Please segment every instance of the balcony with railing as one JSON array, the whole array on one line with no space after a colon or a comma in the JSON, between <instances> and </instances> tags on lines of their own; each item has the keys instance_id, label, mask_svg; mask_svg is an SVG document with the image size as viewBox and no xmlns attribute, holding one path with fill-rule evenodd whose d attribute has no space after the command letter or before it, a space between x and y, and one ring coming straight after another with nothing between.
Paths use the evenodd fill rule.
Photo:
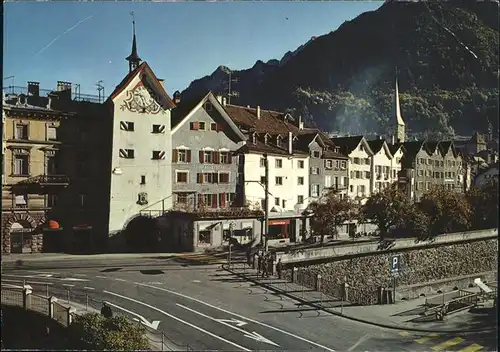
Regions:
<instances>
[{"instance_id":1,"label":"balcony with railing","mask_svg":"<svg viewBox=\"0 0 500 352\"><path fill-rule=\"evenodd\" d=\"M70 183L69 177L65 175L37 175L39 176L30 177L17 183L11 186L14 191L20 191L25 194L36 193L40 194L49 193L55 189L64 188L68 187Z\"/></svg>"}]
</instances>

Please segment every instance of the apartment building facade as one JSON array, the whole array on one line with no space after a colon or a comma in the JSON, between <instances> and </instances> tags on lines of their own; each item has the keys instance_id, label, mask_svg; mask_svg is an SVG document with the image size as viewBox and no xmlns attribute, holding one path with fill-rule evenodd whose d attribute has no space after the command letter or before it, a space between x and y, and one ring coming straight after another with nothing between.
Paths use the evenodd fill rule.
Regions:
<instances>
[{"instance_id":1,"label":"apartment building facade","mask_svg":"<svg viewBox=\"0 0 500 352\"><path fill-rule=\"evenodd\" d=\"M412 141L410 142L402 143L405 151L402 166L404 170L403 183L407 192L415 201L419 201L424 193L432 188L432 186L441 186L451 190L462 192L465 190L465 170L462 164L462 159L461 154L457 153L451 141L431 142L433 141Z\"/></svg>"},{"instance_id":2,"label":"apartment building facade","mask_svg":"<svg viewBox=\"0 0 500 352\"><path fill-rule=\"evenodd\" d=\"M349 183L348 170L348 157L340 153L340 147L334 145L325 135L324 137L320 131L307 129L301 131L298 136L297 145L299 149L309 154L309 179L310 183L309 196L311 201L317 201L332 189L342 197L346 196Z\"/></svg>"},{"instance_id":3,"label":"apartment building facade","mask_svg":"<svg viewBox=\"0 0 500 352\"><path fill-rule=\"evenodd\" d=\"M172 187L174 208L187 209L204 208L219 209L236 205L236 197L238 177L238 156L235 155L235 151L244 145L246 138L233 122L222 107L222 101L211 92L199 99L184 103L179 100L177 106L172 113Z\"/></svg>"},{"instance_id":4,"label":"apartment building facade","mask_svg":"<svg viewBox=\"0 0 500 352\"><path fill-rule=\"evenodd\" d=\"M397 182L399 173L401 170L401 159L403 155L403 149L402 144L392 148L384 139L378 139L377 140L367 141L373 153L372 159L371 178L370 192L373 193L387 188L392 183Z\"/></svg>"},{"instance_id":5,"label":"apartment building facade","mask_svg":"<svg viewBox=\"0 0 500 352\"><path fill-rule=\"evenodd\" d=\"M43 248L43 231L48 225L48 221L52 219L51 226L59 228L60 219L53 215L58 204L58 199L68 186L70 181L65 171L64 161L61 157L62 145L58 131L62 120L73 119L75 115L55 110L46 102L44 107L38 100L36 95L15 94L5 96L2 109L3 130L2 143L3 162L2 179L2 253L15 253L40 252ZM36 94L38 87L37 82L29 82L27 91Z\"/></svg>"},{"instance_id":6,"label":"apartment building facade","mask_svg":"<svg viewBox=\"0 0 500 352\"><path fill-rule=\"evenodd\" d=\"M343 154L347 155L349 159L348 169L349 173L349 185L347 193L350 198L359 201L360 203L364 203L371 193L372 177L372 161L373 153L366 139L362 136L353 136L351 137L339 137L331 139L335 146L339 146L339 151Z\"/></svg>"}]
</instances>

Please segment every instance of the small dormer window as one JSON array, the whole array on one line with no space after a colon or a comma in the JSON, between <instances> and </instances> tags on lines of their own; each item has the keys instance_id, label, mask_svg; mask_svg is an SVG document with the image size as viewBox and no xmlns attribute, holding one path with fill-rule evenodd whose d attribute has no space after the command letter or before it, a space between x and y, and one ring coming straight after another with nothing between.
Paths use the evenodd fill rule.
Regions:
<instances>
[{"instance_id":1,"label":"small dormer window","mask_svg":"<svg viewBox=\"0 0 500 352\"><path fill-rule=\"evenodd\" d=\"M257 136L254 132L254 134L252 134L252 142L255 146L257 142Z\"/></svg>"},{"instance_id":2,"label":"small dormer window","mask_svg":"<svg viewBox=\"0 0 500 352\"><path fill-rule=\"evenodd\" d=\"M264 142L267 146L268 142L268 137L270 137L266 134L264 137Z\"/></svg>"},{"instance_id":3,"label":"small dormer window","mask_svg":"<svg viewBox=\"0 0 500 352\"><path fill-rule=\"evenodd\" d=\"M334 147L334 151L335 153L339 153L340 151L340 147Z\"/></svg>"},{"instance_id":4,"label":"small dormer window","mask_svg":"<svg viewBox=\"0 0 500 352\"><path fill-rule=\"evenodd\" d=\"M365 150L363 145L362 144L359 146L359 150L361 151L364 151Z\"/></svg>"},{"instance_id":5,"label":"small dormer window","mask_svg":"<svg viewBox=\"0 0 500 352\"><path fill-rule=\"evenodd\" d=\"M204 108L207 111L212 111L212 106L211 102L207 101L206 103L205 101Z\"/></svg>"},{"instance_id":6,"label":"small dormer window","mask_svg":"<svg viewBox=\"0 0 500 352\"><path fill-rule=\"evenodd\" d=\"M276 139L276 142L277 146L281 147L279 146L281 146L281 142L282 140L281 136L278 135Z\"/></svg>"}]
</instances>

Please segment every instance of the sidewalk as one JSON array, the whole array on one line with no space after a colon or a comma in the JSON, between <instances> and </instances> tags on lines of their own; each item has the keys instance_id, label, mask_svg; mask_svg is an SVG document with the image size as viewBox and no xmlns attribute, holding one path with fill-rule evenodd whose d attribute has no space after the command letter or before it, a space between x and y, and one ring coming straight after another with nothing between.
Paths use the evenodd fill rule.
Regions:
<instances>
[{"instance_id":1,"label":"sidewalk","mask_svg":"<svg viewBox=\"0 0 500 352\"><path fill-rule=\"evenodd\" d=\"M297 306L309 306L348 319L385 328L400 330L422 332L440 332L453 333L480 332L495 328L496 324L491 325L491 321L485 319L484 323L468 322L471 318L470 313L466 311L447 316L444 321L433 321L418 323L410 321L421 316L424 310L425 297L418 299L406 301L400 301L393 304L365 306L352 305L348 302L343 302L339 299L298 284L289 282L285 279L278 279L275 275L264 279L257 275L257 271L248 267L244 268L240 263L230 269L223 264L225 270L267 289L298 301Z\"/></svg>"},{"instance_id":2,"label":"sidewalk","mask_svg":"<svg viewBox=\"0 0 500 352\"><path fill-rule=\"evenodd\" d=\"M16 254L2 255L2 263L14 263L19 260L24 262L37 261L46 261L69 260L84 260L115 259L135 259L148 258L150 259L154 257L158 259L161 258L177 257L194 253L188 252L178 253L180 252L170 253L161 252L159 253L115 253L93 254L85 254L81 255L77 254L55 253L44 253L22 254Z\"/></svg>"}]
</instances>

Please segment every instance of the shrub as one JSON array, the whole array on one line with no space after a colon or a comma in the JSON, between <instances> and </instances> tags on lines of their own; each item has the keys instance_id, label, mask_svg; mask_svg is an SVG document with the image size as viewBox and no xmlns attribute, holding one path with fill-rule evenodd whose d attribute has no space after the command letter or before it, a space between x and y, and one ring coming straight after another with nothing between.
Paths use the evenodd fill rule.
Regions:
<instances>
[{"instance_id":1,"label":"shrub","mask_svg":"<svg viewBox=\"0 0 500 352\"><path fill-rule=\"evenodd\" d=\"M68 335L70 338L70 342L75 344L73 348L77 349L98 350L129 350L151 350L150 345L145 335L146 332L143 326L133 322L122 316L118 316L108 319L98 313L92 313L74 317L76 318L68 328Z\"/></svg>"}]
</instances>

